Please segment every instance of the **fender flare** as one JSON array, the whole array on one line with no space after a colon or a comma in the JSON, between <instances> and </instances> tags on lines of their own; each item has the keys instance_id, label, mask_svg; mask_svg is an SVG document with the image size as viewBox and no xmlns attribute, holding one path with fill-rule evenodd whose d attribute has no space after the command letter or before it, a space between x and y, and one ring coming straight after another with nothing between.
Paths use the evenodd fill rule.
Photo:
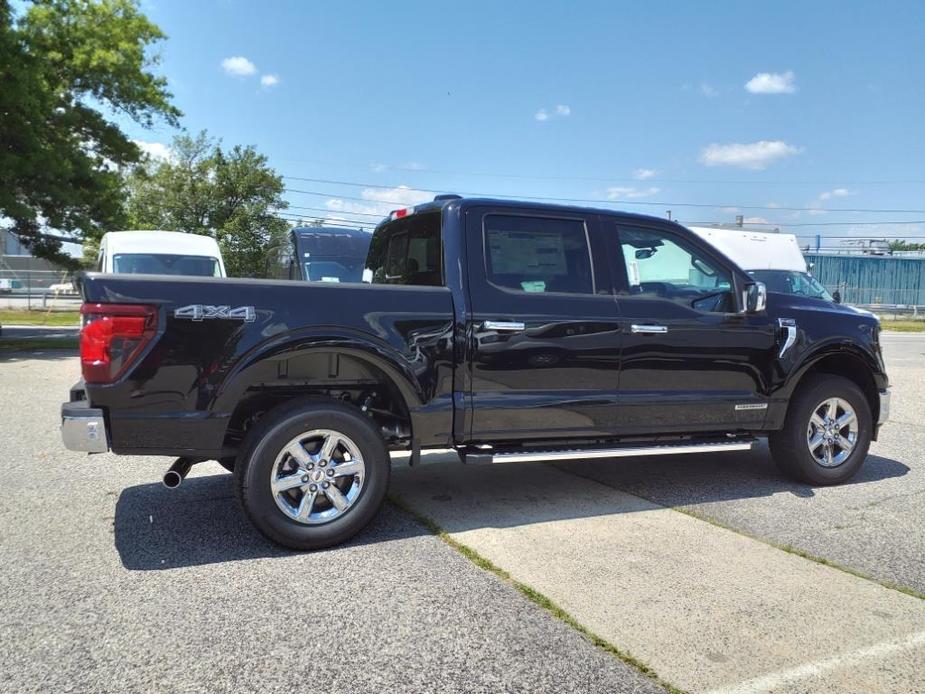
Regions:
<instances>
[{"instance_id":1,"label":"fender flare","mask_svg":"<svg viewBox=\"0 0 925 694\"><path fill-rule=\"evenodd\" d=\"M784 385L776 395L786 401L788 407L794 393L803 381L807 373L825 359L831 357L845 357L854 360L863 365L865 371L869 376L875 387L878 387L878 377L884 374L876 356L862 346L852 341L846 341L842 338L832 338L822 343L814 346L812 350L800 356L800 360L788 375ZM872 413L876 421L879 403L872 401L871 406Z\"/></svg>"},{"instance_id":2,"label":"fender flare","mask_svg":"<svg viewBox=\"0 0 925 694\"><path fill-rule=\"evenodd\" d=\"M401 353L386 342L368 334L341 328L329 328L317 327L280 334L260 343L240 357L218 386L213 397L210 409L217 412L232 412L246 391L258 381L248 373L256 366L270 359L284 357L291 358L312 353L329 352L353 357L381 371L392 383L400 395L409 414L422 407L426 399L426 389Z\"/></svg>"}]
</instances>

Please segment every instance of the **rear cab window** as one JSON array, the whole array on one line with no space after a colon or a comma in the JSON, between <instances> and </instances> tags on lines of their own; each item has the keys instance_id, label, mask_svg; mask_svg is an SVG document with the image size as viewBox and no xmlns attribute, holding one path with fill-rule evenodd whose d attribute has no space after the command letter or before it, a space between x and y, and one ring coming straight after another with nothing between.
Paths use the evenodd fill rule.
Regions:
<instances>
[{"instance_id":1,"label":"rear cab window","mask_svg":"<svg viewBox=\"0 0 925 694\"><path fill-rule=\"evenodd\" d=\"M441 240L441 212L437 211L415 214L390 222L382 227L374 234L366 262L366 280L376 284L394 284L420 286L444 286L442 238Z\"/></svg>"}]
</instances>

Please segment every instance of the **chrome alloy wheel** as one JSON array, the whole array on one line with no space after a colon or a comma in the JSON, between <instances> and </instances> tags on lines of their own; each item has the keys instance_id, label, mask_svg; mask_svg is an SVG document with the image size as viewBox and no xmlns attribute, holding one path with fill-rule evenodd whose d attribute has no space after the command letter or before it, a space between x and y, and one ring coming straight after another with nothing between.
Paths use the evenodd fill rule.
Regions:
<instances>
[{"instance_id":1,"label":"chrome alloy wheel","mask_svg":"<svg viewBox=\"0 0 925 694\"><path fill-rule=\"evenodd\" d=\"M314 525L332 521L348 512L361 492L366 470L359 448L349 437L339 432L325 429L307 431L292 439L278 455L271 469L270 490L279 509L289 517L303 524Z\"/></svg>"},{"instance_id":2,"label":"chrome alloy wheel","mask_svg":"<svg viewBox=\"0 0 925 694\"><path fill-rule=\"evenodd\" d=\"M818 405L814 410L807 428L806 441L811 454L817 463L824 467L837 467L846 461L858 440L859 425L857 416L849 402L839 398L829 398Z\"/></svg>"}]
</instances>

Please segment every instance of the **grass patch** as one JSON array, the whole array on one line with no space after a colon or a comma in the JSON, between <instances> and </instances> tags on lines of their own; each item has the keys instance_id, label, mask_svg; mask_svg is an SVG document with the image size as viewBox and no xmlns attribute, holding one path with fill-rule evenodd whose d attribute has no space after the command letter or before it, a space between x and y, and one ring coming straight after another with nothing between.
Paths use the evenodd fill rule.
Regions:
<instances>
[{"instance_id":1,"label":"grass patch","mask_svg":"<svg viewBox=\"0 0 925 694\"><path fill-rule=\"evenodd\" d=\"M76 311L53 311L55 312L32 310L0 310L0 324L19 325L37 325L59 327L77 327L80 323L80 314Z\"/></svg>"},{"instance_id":2,"label":"grass patch","mask_svg":"<svg viewBox=\"0 0 925 694\"><path fill-rule=\"evenodd\" d=\"M633 656L627 653L590 631L573 617L547 597L529 586L516 580L506 571L502 569L473 549L454 539L433 520L411 508L404 500L391 493L388 498L391 503L412 517L434 535L478 567L493 574L516 589L528 599L548 612L554 617L575 630L595 646L635 668L672 694L684 694L684 691L662 680L653 669Z\"/></svg>"},{"instance_id":3,"label":"grass patch","mask_svg":"<svg viewBox=\"0 0 925 694\"><path fill-rule=\"evenodd\" d=\"M4 338L0 337L0 353L17 352L32 352L52 350L69 350L76 351L79 345L77 337L53 338Z\"/></svg>"},{"instance_id":4,"label":"grass patch","mask_svg":"<svg viewBox=\"0 0 925 694\"><path fill-rule=\"evenodd\" d=\"M902 332L925 332L925 320L896 320L882 319L881 324L882 330Z\"/></svg>"}]
</instances>

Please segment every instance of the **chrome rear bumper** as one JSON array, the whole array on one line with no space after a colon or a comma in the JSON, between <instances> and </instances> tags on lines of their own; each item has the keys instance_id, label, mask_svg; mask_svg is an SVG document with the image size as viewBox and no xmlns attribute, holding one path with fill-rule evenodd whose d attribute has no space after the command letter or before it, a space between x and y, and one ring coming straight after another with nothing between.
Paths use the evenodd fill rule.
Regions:
<instances>
[{"instance_id":1,"label":"chrome rear bumper","mask_svg":"<svg viewBox=\"0 0 925 694\"><path fill-rule=\"evenodd\" d=\"M73 451L92 453L101 453L110 450L103 411L98 408L91 408L86 400L62 403L62 419L61 432L62 440L66 448Z\"/></svg>"}]
</instances>

